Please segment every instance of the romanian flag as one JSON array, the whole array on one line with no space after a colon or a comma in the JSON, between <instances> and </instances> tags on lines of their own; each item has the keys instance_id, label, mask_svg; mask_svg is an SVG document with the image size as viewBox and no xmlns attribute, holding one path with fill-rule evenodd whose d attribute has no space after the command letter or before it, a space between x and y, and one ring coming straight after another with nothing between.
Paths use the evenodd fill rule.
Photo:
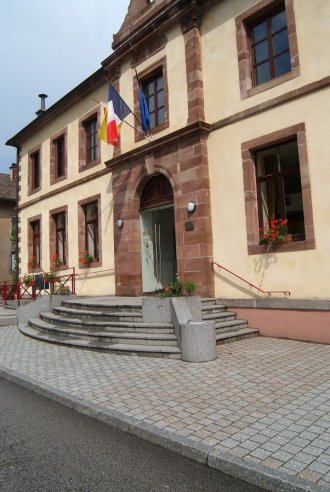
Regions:
<instances>
[{"instance_id":1,"label":"romanian flag","mask_svg":"<svg viewBox=\"0 0 330 492\"><path fill-rule=\"evenodd\" d=\"M99 139L105 141L105 142L114 146L118 146L120 139L120 132L123 120L127 115L131 113L130 109L110 83L108 94L108 103L105 109L104 117L101 123L98 133Z\"/></svg>"}]
</instances>

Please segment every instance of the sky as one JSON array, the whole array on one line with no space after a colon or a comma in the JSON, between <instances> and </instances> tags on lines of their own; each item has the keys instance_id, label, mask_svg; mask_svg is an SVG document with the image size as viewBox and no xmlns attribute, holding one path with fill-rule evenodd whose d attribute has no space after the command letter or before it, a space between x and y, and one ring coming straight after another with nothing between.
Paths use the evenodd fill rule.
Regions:
<instances>
[{"instance_id":1,"label":"sky","mask_svg":"<svg viewBox=\"0 0 330 492\"><path fill-rule=\"evenodd\" d=\"M35 113L40 107L39 93L47 93L46 108L48 108L90 75L100 68L102 62L112 51L111 46L114 34L119 30L127 11L130 0L0 0L0 153L0 172L10 173L9 168L16 159L16 149L5 145L6 141L17 133L36 117Z\"/></svg>"}]
</instances>

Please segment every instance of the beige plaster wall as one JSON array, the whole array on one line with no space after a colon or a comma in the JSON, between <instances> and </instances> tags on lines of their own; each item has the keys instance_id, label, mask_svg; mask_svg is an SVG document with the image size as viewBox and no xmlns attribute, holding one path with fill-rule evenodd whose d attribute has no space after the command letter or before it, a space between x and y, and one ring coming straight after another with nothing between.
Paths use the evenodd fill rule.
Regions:
<instances>
[{"instance_id":1,"label":"beige plaster wall","mask_svg":"<svg viewBox=\"0 0 330 492\"><path fill-rule=\"evenodd\" d=\"M293 298L330 298L329 280L330 274L330 264L328 258L330 247L330 230L328 226L330 205L329 182L330 178L329 153L329 130L330 90L324 90L314 94L211 133L208 140L210 171L212 215L214 246L214 260L265 290L290 290ZM274 253L258 255L248 255L247 246L241 149L241 143L302 122L306 124L306 133L313 212L316 249L303 251ZM216 295L224 297L250 297L253 292L241 282L222 272L216 275L215 282Z\"/></svg>"},{"instance_id":2,"label":"beige plaster wall","mask_svg":"<svg viewBox=\"0 0 330 492\"><path fill-rule=\"evenodd\" d=\"M330 57L326 56L325 47L329 46L330 40L329 20L330 14L330 2L326 0L294 0L294 5L300 65L300 75L297 77L251 97L241 100L240 93L235 24L235 17L257 3L255 0L226 0L219 3L206 14L203 20L201 29L202 35L202 52L205 101L205 113L206 121L211 123L283 94L292 90L328 76L330 72Z\"/></svg>"},{"instance_id":3,"label":"beige plaster wall","mask_svg":"<svg viewBox=\"0 0 330 492\"><path fill-rule=\"evenodd\" d=\"M49 236L49 210L68 205L68 267L76 267L77 279L77 291L82 295L113 294L115 290L114 283L114 260L112 198L111 174L108 174L100 178L91 181L50 198L42 200L36 204L21 211L21 275L27 270L28 255L27 244L28 233L27 228L29 218L40 214L42 218L42 243L41 270L48 271L50 267ZM78 216L78 201L94 195L101 193L101 223L102 245L102 267L79 269L78 226L77 222Z\"/></svg>"}]
</instances>

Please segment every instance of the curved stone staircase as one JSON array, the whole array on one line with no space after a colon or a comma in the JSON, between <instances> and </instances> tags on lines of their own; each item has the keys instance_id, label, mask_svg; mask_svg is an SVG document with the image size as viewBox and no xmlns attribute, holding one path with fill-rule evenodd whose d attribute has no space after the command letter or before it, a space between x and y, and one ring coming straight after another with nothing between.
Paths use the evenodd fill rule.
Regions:
<instances>
[{"instance_id":1,"label":"curved stone staircase","mask_svg":"<svg viewBox=\"0 0 330 492\"><path fill-rule=\"evenodd\" d=\"M113 353L158 357L174 358L181 359L181 353L172 323L143 323L141 300L129 298L125 299L121 298L116 303L116 298L111 298L111 302L105 298L101 300L79 298L81 299L64 301L60 307L53 307L52 312L41 312L39 318L30 318L28 324L20 325L21 332L31 337L41 340L75 347L109 351ZM236 313L226 312L225 306L215 299L202 299L202 306L203 320L211 320L215 323L217 343L226 343L257 335L259 331L248 329L246 321L236 320Z\"/></svg>"}]
</instances>

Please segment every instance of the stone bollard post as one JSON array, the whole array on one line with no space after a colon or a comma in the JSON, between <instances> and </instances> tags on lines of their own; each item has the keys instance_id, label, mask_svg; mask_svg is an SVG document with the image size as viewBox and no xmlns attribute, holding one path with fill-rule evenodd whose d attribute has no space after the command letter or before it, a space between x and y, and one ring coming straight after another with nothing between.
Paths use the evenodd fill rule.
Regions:
<instances>
[{"instance_id":1,"label":"stone bollard post","mask_svg":"<svg viewBox=\"0 0 330 492\"><path fill-rule=\"evenodd\" d=\"M191 321L181 325L181 344L182 360L189 362L207 362L217 359L215 327L213 322L197 322Z\"/></svg>"}]
</instances>

